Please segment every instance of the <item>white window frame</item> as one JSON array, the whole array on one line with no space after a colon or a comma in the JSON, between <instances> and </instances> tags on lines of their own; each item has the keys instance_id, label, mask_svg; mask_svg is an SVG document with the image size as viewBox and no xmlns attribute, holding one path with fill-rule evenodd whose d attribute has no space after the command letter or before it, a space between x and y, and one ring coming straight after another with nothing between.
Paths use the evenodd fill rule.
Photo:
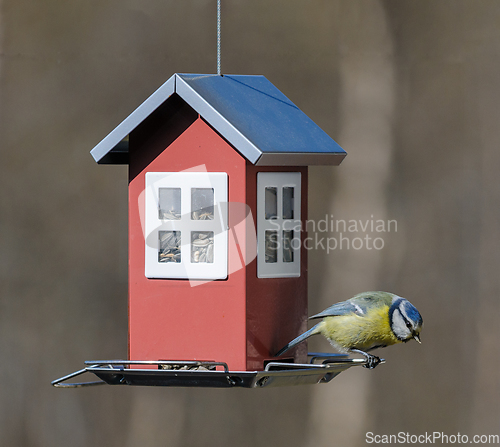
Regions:
<instances>
[{"instance_id":1,"label":"white window frame","mask_svg":"<svg viewBox=\"0 0 500 447\"><path fill-rule=\"evenodd\" d=\"M148 172L145 177L145 276L149 278L204 280L226 279L228 270L228 222L227 212L228 190L228 173L218 172ZM192 188L212 188L214 192L214 218L210 220L193 220L191 214L191 192ZM181 188L181 218L177 220L159 219L159 188ZM159 262L159 231L181 231L181 262ZM214 233L213 256L213 262L191 262L191 235L193 231L197 232L210 231Z\"/></svg>"},{"instance_id":2,"label":"white window frame","mask_svg":"<svg viewBox=\"0 0 500 447\"><path fill-rule=\"evenodd\" d=\"M300 277L301 217L301 172L258 172L257 177L257 274L258 278ZM265 219L265 190L268 186L277 188L277 218ZM265 261L265 231L277 231L277 262L271 263ZM294 187L294 214L293 219L283 219L283 187ZM283 234L284 230L294 230L294 240L292 245L293 255L293 262L283 262Z\"/></svg>"}]
</instances>

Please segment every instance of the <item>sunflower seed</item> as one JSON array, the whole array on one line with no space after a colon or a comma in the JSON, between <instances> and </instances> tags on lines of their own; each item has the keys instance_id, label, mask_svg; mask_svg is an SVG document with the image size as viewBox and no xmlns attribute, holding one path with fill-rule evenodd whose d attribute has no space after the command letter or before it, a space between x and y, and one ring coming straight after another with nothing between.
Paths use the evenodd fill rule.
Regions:
<instances>
[{"instance_id":1,"label":"sunflower seed","mask_svg":"<svg viewBox=\"0 0 500 447\"><path fill-rule=\"evenodd\" d=\"M201 247L203 247L209 244L211 242L207 239L197 239L192 242L194 246Z\"/></svg>"},{"instance_id":2,"label":"sunflower seed","mask_svg":"<svg viewBox=\"0 0 500 447\"><path fill-rule=\"evenodd\" d=\"M192 232L191 262L196 263L213 263L213 249L214 239L213 235L214 233L210 231L204 232Z\"/></svg>"},{"instance_id":3,"label":"sunflower seed","mask_svg":"<svg viewBox=\"0 0 500 447\"><path fill-rule=\"evenodd\" d=\"M177 263L181 262L181 254L180 250L181 240L181 231L159 231L159 245L158 262L173 262Z\"/></svg>"}]
</instances>

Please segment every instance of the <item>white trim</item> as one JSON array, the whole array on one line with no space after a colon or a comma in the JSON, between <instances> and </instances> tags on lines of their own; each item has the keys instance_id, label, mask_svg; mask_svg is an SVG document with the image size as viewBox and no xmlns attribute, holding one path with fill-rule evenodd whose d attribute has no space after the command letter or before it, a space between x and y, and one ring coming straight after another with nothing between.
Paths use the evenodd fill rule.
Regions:
<instances>
[{"instance_id":1,"label":"white trim","mask_svg":"<svg viewBox=\"0 0 500 447\"><path fill-rule=\"evenodd\" d=\"M147 172L146 177L145 214L145 276L149 278L193 279L200 280L223 279L227 278L228 261L228 226L227 222L228 178L227 173L199 172ZM214 220L193 220L191 214L191 188L212 188L214 192ZM181 213L180 220L164 220L159 218L159 188L181 188ZM159 231L181 231L181 262L159 262ZM214 232L213 249L213 262L200 262L196 263L191 261L191 232Z\"/></svg>"},{"instance_id":2,"label":"white trim","mask_svg":"<svg viewBox=\"0 0 500 447\"><path fill-rule=\"evenodd\" d=\"M296 277L300 276L301 221L301 172L258 172L257 177L257 274L258 278ZM265 219L265 190L269 187L277 187L277 216L273 219ZM266 231L277 231L277 257L276 262L266 262L265 251L265 237ZM283 219L283 187L294 187L294 214L293 219ZM292 244L293 262L284 262L283 256L283 231L294 230L294 243Z\"/></svg>"}]
</instances>

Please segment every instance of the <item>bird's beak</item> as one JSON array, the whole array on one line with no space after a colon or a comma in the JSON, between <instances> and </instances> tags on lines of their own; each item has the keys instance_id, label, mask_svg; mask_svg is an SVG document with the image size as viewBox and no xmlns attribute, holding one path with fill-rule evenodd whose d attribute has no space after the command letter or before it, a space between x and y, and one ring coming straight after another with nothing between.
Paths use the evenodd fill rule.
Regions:
<instances>
[{"instance_id":1,"label":"bird's beak","mask_svg":"<svg viewBox=\"0 0 500 447\"><path fill-rule=\"evenodd\" d=\"M421 343L421 339L420 341L419 335L415 334L414 333L413 337L420 345Z\"/></svg>"}]
</instances>

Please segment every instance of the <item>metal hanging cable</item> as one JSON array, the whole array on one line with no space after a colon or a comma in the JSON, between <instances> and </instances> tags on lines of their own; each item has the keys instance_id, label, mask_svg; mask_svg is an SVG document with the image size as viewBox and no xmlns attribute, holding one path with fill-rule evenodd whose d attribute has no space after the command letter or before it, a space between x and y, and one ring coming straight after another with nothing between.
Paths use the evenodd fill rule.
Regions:
<instances>
[{"instance_id":1,"label":"metal hanging cable","mask_svg":"<svg viewBox=\"0 0 500 447\"><path fill-rule=\"evenodd\" d=\"M217 73L220 77L221 73L221 0L217 0Z\"/></svg>"}]
</instances>

